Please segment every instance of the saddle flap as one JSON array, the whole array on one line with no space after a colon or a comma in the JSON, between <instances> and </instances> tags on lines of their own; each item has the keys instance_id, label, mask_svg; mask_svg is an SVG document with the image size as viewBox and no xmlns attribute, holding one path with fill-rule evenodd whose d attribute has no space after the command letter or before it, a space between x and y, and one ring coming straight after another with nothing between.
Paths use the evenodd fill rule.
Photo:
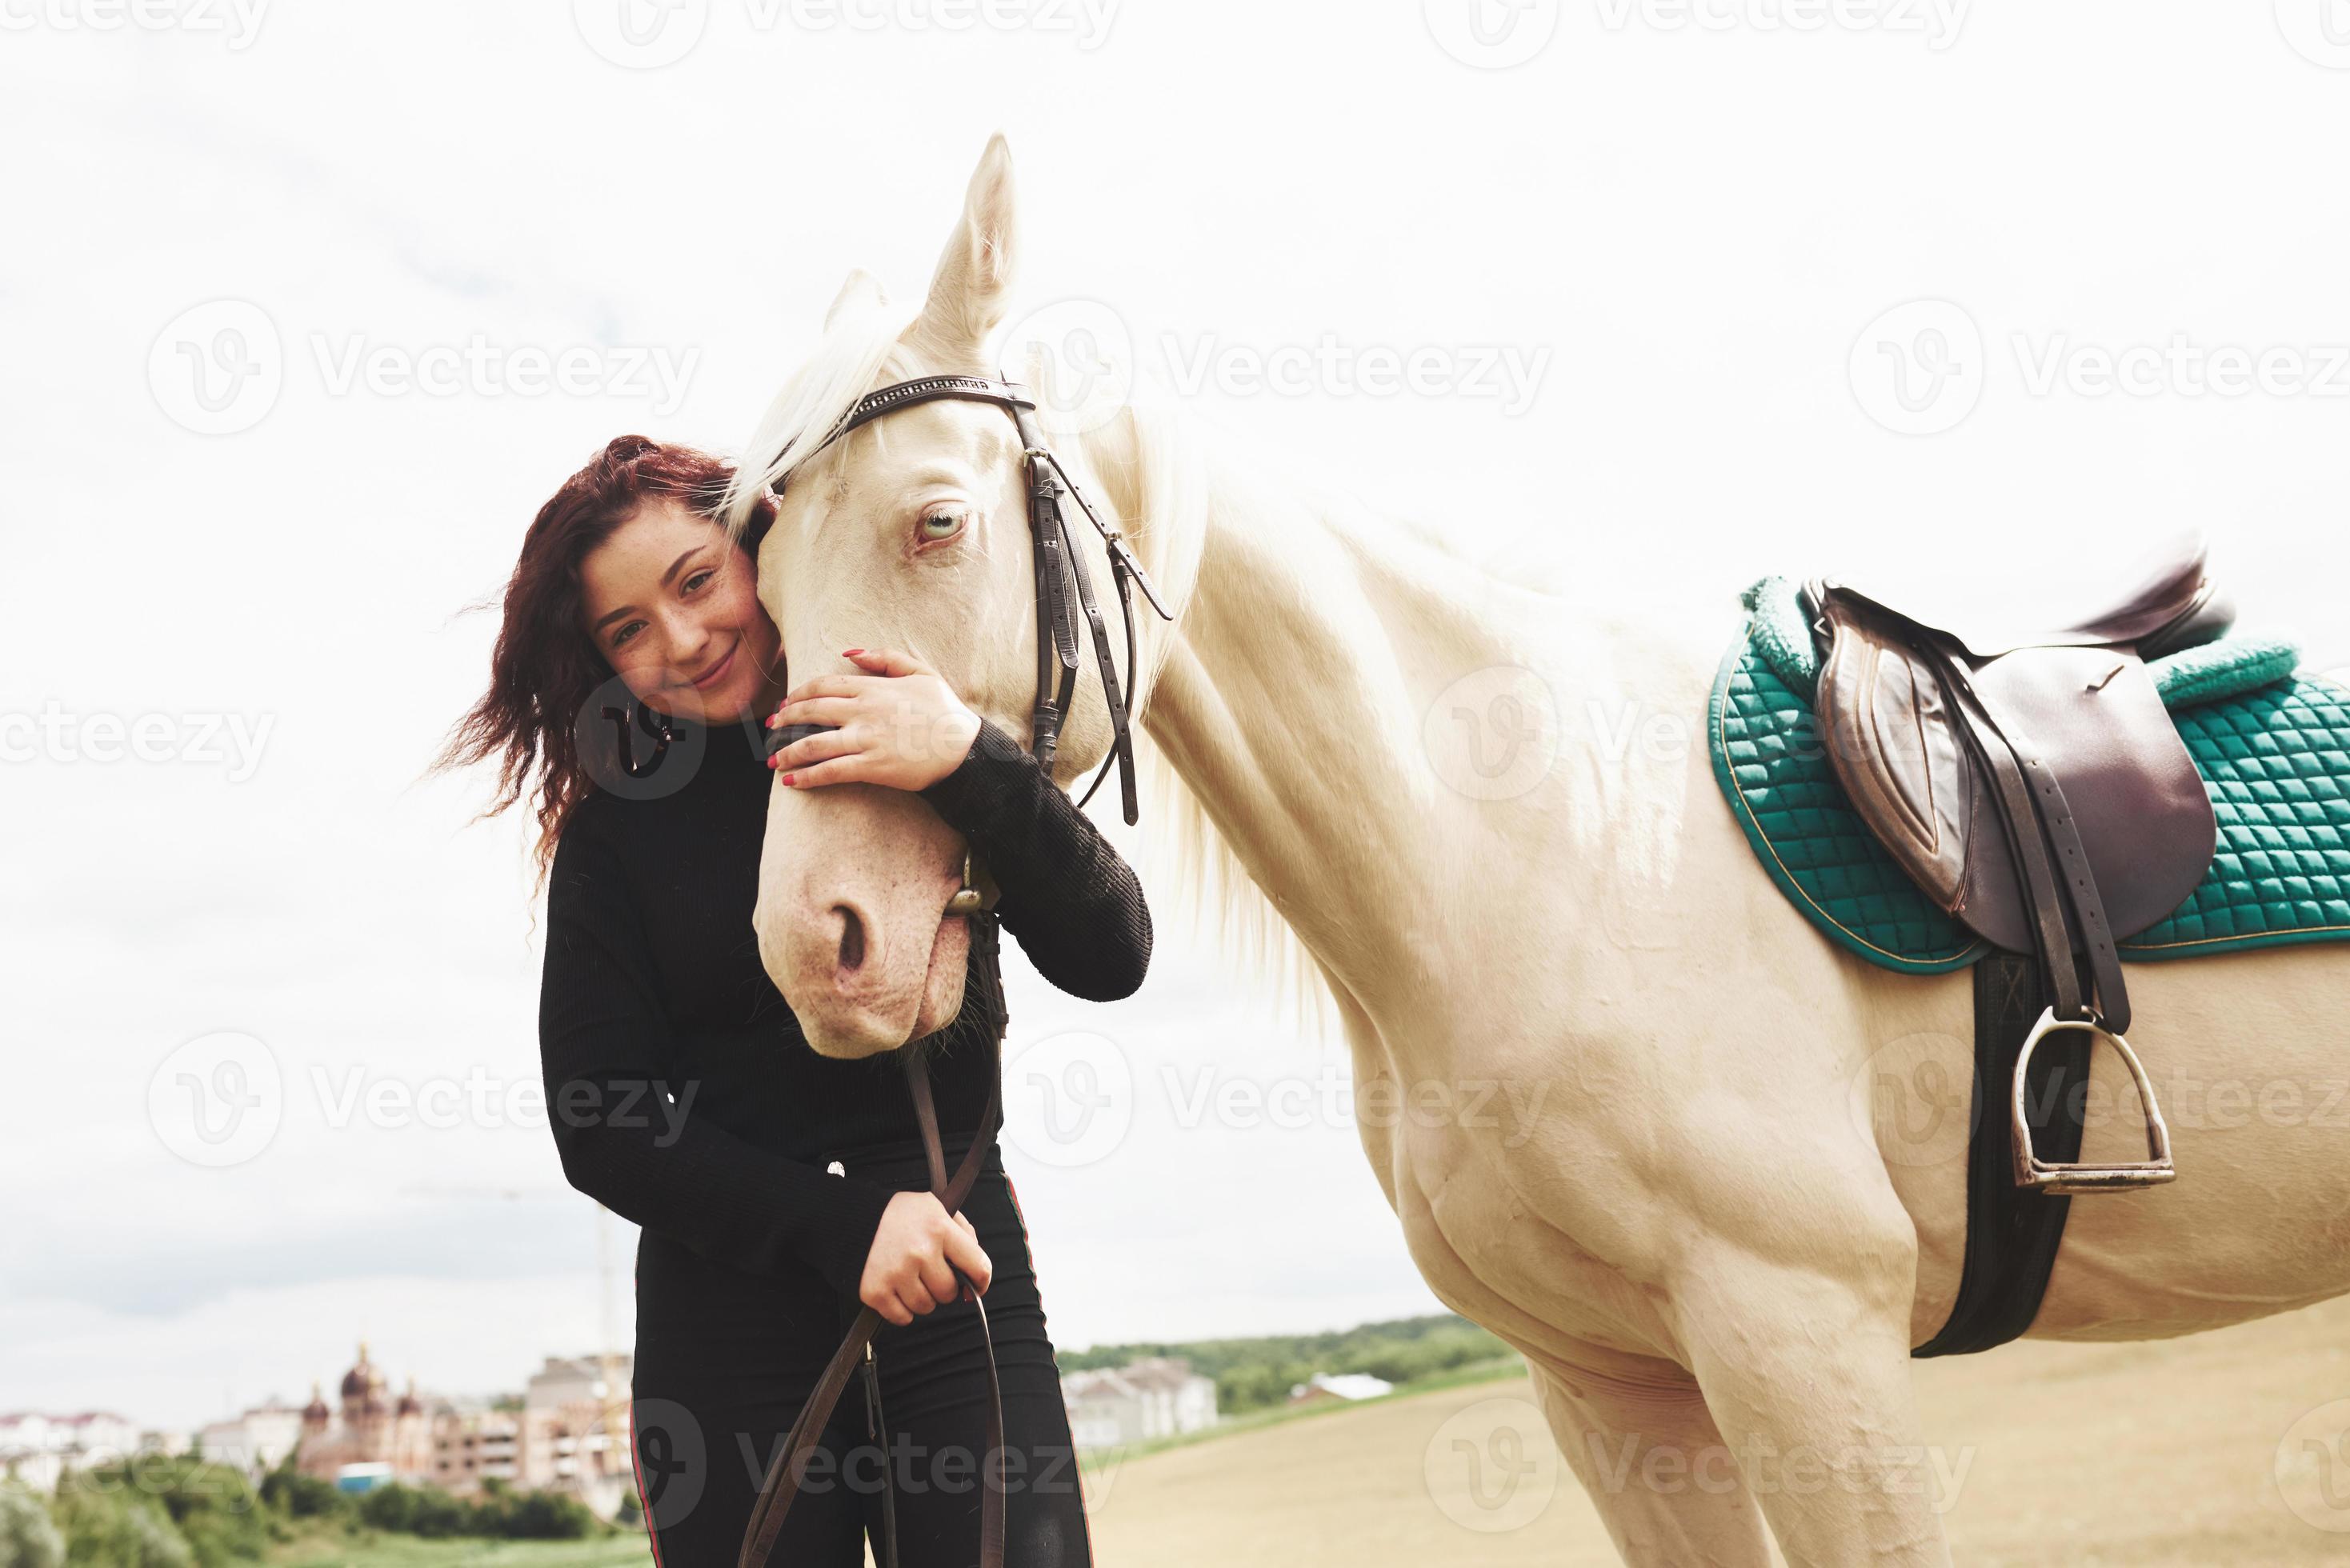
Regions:
<instances>
[{"instance_id":1,"label":"saddle flap","mask_svg":"<svg viewBox=\"0 0 2350 1568\"><path fill-rule=\"evenodd\" d=\"M2063 784L2110 928L2116 938L2129 937L2163 920L2187 901L2203 879L2216 853L2218 828L2210 796L2152 678L2140 660L2123 649L2036 649L1991 660L1973 673L1975 691L2004 733L2034 750ZM2002 947L2030 951L2032 913L2008 855L1985 853L1970 869L1960 915L1977 932Z\"/></svg>"},{"instance_id":2,"label":"saddle flap","mask_svg":"<svg viewBox=\"0 0 2350 1568\"><path fill-rule=\"evenodd\" d=\"M1856 813L1905 871L1944 909L1956 912L1965 901L1977 793L1973 765L1938 675L1917 653L1893 620L1841 594L1826 596L1820 608L1832 631L1820 674L1815 710L1829 764Z\"/></svg>"}]
</instances>

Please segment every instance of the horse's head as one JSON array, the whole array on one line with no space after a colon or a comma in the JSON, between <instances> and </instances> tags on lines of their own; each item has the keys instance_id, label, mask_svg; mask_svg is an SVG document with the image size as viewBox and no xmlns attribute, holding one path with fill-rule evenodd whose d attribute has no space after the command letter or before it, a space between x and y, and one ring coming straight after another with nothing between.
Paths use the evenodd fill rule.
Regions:
<instances>
[{"instance_id":1,"label":"horse's head","mask_svg":"<svg viewBox=\"0 0 2350 1568\"><path fill-rule=\"evenodd\" d=\"M842 654L851 647L905 649L929 662L972 710L1027 743L1037 679L1034 562L1019 431L1002 407L946 400L903 408L820 447L848 406L868 390L920 376L998 374L988 346L1003 316L1014 254L1014 192L1009 151L1000 135L986 148L919 315L899 331L884 319L879 288L854 274L828 316L823 347L781 395L743 464L740 491L783 476L785 492L758 557L759 596L781 631L789 680L856 669ZM884 1052L947 1025L962 1005L970 925L945 909L962 883L964 843L915 793L854 783L800 791L778 783L771 797L754 920L763 961L817 1053L846 1058ZM1106 755L1110 729L1088 647L1055 766L1064 780ZM1098 586L1111 581L1101 539L1074 516L1066 533Z\"/></svg>"}]
</instances>

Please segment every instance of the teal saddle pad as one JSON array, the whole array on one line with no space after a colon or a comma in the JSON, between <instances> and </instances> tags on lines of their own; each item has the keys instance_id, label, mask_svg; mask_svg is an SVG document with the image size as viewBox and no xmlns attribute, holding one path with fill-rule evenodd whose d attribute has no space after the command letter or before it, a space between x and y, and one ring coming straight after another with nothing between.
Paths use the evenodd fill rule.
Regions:
<instances>
[{"instance_id":1,"label":"teal saddle pad","mask_svg":"<svg viewBox=\"0 0 2350 1568\"><path fill-rule=\"evenodd\" d=\"M2147 962L2293 943L2350 940L2350 688L2297 674L2298 649L2274 639L2230 638L2148 666L2214 803L2220 842L2212 867L2189 899L2163 921L2119 944L2124 959ZM1877 964L1908 973L1939 973L1969 966L1992 949L1919 890L1854 813L1829 767L1812 710L1819 656L1793 582L1773 576L1742 596L1752 616L1721 665L1709 706L1710 747L1718 784L1763 867L1796 909L1835 941Z\"/></svg>"}]
</instances>

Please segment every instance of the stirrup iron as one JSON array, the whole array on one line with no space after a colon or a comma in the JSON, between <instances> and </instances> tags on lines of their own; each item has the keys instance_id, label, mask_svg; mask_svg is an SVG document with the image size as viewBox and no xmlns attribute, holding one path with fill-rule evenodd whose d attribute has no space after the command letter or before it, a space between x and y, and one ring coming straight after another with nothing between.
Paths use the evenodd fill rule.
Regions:
<instances>
[{"instance_id":1,"label":"stirrup iron","mask_svg":"<svg viewBox=\"0 0 2350 1568\"><path fill-rule=\"evenodd\" d=\"M2012 1117L2016 1185L2056 1194L2079 1194L2135 1189L2176 1180L2167 1126L2159 1111L2149 1079L2138 1057L2124 1037L2094 1020L2061 1020L2053 1006L2046 1008L2020 1049L2014 1072L2012 1096ZM2146 1120L2148 1158L2144 1163L2064 1163L2042 1161L2034 1153L2027 1114L2027 1073L2035 1050L2044 1038L2067 1030L2088 1033L2093 1046L2099 1039L2111 1043L2129 1073Z\"/></svg>"}]
</instances>

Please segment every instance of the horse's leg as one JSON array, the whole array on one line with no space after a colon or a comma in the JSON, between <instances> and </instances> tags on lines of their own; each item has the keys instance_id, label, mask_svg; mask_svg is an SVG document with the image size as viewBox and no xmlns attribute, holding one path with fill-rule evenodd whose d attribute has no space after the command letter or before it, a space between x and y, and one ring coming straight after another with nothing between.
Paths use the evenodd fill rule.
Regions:
<instances>
[{"instance_id":1,"label":"horse's leg","mask_svg":"<svg viewBox=\"0 0 2350 1568\"><path fill-rule=\"evenodd\" d=\"M1950 1561L1935 1507L1936 1466L1923 1443L1910 1378L1909 1323L1915 1265L1914 1231L1872 1226L1855 1215L1846 1241L1801 1262L1758 1256L1760 1236L1708 1236L1691 1249L1672 1284L1671 1311L1697 1382L1788 1561L1799 1568L1848 1564L1942 1568Z\"/></svg>"},{"instance_id":2,"label":"horse's leg","mask_svg":"<svg viewBox=\"0 0 2350 1568\"><path fill-rule=\"evenodd\" d=\"M1601 1376L1555 1358L1529 1356L1537 1396L1558 1448L1582 1482L1627 1564L1670 1564L1677 1568L1768 1568L1773 1560L1764 1522L1693 1377L1670 1363L1652 1362L1653 1373L1629 1379L1619 1372Z\"/></svg>"}]
</instances>

